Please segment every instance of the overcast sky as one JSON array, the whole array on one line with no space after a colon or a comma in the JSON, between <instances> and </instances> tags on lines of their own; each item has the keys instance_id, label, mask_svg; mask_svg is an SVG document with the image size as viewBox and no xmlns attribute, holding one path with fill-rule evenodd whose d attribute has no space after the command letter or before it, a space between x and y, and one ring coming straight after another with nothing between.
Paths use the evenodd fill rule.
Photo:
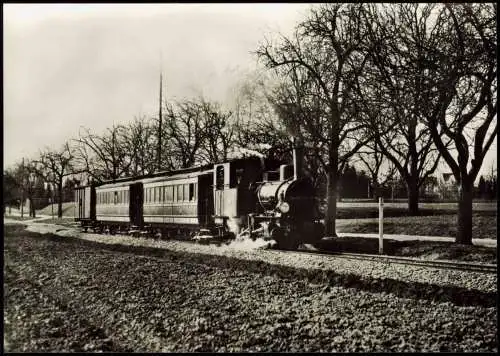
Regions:
<instances>
[{"instance_id":1,"label":"overcast sky","mask_svg":"<svg viewBox=\"0 0 500 356\"><path fill-rule=\"evenodd\" d=\"M4 26L4 165L8 166L24 157L34 157L45 145L56 148L72 137L76 137L80 126L91 128L93 132L100 133L115 122L128 122L141 113L151 116L157 115L160 61L163 73L166 98L171 99L196 96L201 93L216 100L225 100L231 86L241 79L244 72L256 67L256 57L251 54L265 35L277 31L288 33L307 10L309 4L153 4L145 5L123 4L69 4L35 5L8 4L3 6Z\"/></svg>"},{"instance_id":2,"label":"overcast sky","mask_svg":"<svg viewBox=\"0 0 500 356\"><path fill-rule=\"evenodd\" d=\"M72 137L76 137L81 126L89 128L97 134L116 123L125 123L142 114L150 116L156 115L158 106L159 71L162 67L167 100L195 96L201 93L212 99L225 101L231 93L231 87L240 80L245 72L256 68L256 57L250 53L266 35L278 32L288 34L307 11L309 4L252 4L36 4L3 4L4 87L4 167L20 161L22 157L34 158L39 150L46 146L56 148ZM482 166L489 171L496 158L495 145Z\"/></svg>"}]
</instances>

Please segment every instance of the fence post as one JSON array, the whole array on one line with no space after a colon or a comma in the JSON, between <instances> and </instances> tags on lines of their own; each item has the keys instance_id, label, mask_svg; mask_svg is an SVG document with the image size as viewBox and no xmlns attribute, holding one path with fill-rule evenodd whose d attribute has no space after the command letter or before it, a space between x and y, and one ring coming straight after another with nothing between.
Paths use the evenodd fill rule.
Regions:
<instances>
[{"instance_id":1,"label":"fence post","mask_svg":"<svg viewBox=\"0 0 500 356\"><path fill-rule=\"evenodd\" d=\"M383 197L379 197L379 254L383 254Z\"/></svg>"}]
</instances>

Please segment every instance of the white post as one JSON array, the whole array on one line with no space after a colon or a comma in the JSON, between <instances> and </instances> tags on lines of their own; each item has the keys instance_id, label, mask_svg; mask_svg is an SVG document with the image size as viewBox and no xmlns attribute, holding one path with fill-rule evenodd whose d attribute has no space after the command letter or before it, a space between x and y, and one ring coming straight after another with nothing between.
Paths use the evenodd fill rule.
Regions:
<instances>
[{"instance_id":1,"label":"white post","mask_svg":"<svg viewBox=\"0 0 500 356\"><path fill-rule=\"evenodd\" d=\"M383 198L381 197L379 197L379 254L383 254Z\"/></svg>"}]
</instances>

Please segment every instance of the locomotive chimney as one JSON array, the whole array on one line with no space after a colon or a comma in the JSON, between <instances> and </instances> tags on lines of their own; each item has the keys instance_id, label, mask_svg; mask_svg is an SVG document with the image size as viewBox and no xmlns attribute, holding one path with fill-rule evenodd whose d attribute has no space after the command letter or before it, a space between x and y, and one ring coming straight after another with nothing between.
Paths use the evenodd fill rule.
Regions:
<instances>
[{"instance_id":1,"label":"locomotive chimney","mask_svg":"<svg viewBox=\"0 0 500 356\"><path fill-rule=\"evenodd\" d=\"M293 152L293 156L294 176L294 180L296 180L303 176L303 152L304 148L302 143L300 139L298 137L294 136L292 138Z\"/></svg>"}]
</instances>

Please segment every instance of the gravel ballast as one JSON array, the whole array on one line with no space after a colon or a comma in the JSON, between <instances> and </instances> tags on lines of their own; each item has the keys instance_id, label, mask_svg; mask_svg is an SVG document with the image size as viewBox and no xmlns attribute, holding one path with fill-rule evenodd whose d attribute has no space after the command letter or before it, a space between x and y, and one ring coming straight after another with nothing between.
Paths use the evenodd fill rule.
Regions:
<instances>
[{"instance_id":1,"label":"gravel ballast","mask_svg":"<svg viewBox=\"0 0 500 356\"><path fill-rule=\"evenodd\" d=\"M133 237L122 235L107 235L88 233L83 233L75 229L46 224L34 224L29 226L27 230L45 233L54 232L61 236L73 237L108 244L149 247L188 253L194 253L229 257L244 260L261 261L270 264L298 268L333 271L338 274L359 276L368 279L384 279L441 286L463 288L496 293L497 289L497 276L493 274L431 268L373 261L352 260L327 256L304 254L295 254L281 251L261 249L266 243L262 241L254 241L234 242L229 245L204 245L178 241L155 240L150 238Z\"/></svg>"},{"instance_id":2,"label":"gravel ballast","mask_svg":"<svg viewBox=\"0 0 500 356\"><path fill-rule=\"evenodd\" d=\"M378 352L387 351L452 351L456 352L497 351L496 307L478 305L460 306L450 302L398 297L381 289L375 292L299 279L201 263L202 255L167 252L160 258L102 249L103 245L54 236L17 232L14 237L6 233L5 244L6 267L4 271L5 289L4 301L7 351L149 351L154 352L181 351L346 351ZM48 312L48 323L64 334L50 335L42 332L47 327L36 322ZM64 341L72 335L80 335L81 342ZM26 309L26 305L31 305L28 313L18 311ZM52 314L61 318L51 322ZM104 236L114 240L118 236Z\"/></svg>"}]
</instances>

